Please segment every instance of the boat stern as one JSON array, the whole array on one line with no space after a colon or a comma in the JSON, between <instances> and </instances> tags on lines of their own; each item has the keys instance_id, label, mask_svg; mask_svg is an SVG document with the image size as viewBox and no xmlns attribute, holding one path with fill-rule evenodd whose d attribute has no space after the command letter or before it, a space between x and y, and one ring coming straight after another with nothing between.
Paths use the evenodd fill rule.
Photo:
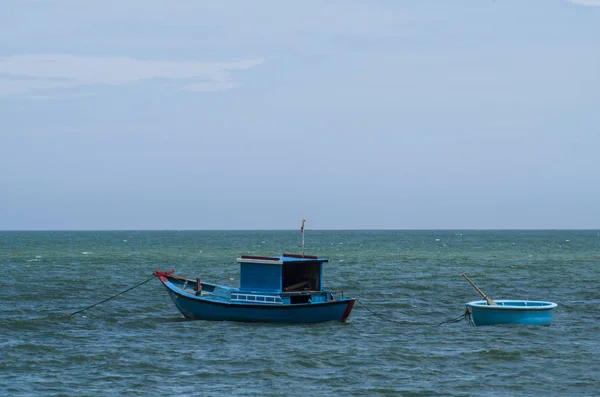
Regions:
<instances>
[{"instance_id":1,"label":"boat stern","mask_svg":"<svg viewBox=\"0 0 600 397\"><path fill-rule=\"evenodd\" d=\"M355 299L349 299L348 302L347 306L340 320L342 322L346 322L351 313L352 310L355 303Z\"/></svg>"}]
</instances>

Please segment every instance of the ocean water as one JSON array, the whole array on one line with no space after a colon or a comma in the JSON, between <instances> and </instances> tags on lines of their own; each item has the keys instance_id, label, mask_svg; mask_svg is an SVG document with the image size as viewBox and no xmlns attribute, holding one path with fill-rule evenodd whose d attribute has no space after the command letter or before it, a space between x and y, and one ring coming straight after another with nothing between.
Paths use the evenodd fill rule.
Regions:
<instances>
[{"instance_id":1,"label":"ocean water","mask_svg":"<svg viewBox=\"0 0 600 397\"><path fill-rule=\"evenodd\" d=\"M0 395L5 396L378 396L600 396L600 233L596 231L306 231L306 253L331 258L324 271L326 288L359 299L349 321L307 325L257 324L184 320L156 278L106 302L75 315L70 314L115 295L151 278L153 271L173 269L183 276L235 286L239 284L239 270L234 258L242 254L269 255L300 251L300 231L127 231L75 232L0 232ZM492 299L548 300L558 304L551 327L517 326L473 327L466 320L450 322L463 316L466 302L481 299L476 290L457 274L464 272Z\"/></svg>"}]
</instances>

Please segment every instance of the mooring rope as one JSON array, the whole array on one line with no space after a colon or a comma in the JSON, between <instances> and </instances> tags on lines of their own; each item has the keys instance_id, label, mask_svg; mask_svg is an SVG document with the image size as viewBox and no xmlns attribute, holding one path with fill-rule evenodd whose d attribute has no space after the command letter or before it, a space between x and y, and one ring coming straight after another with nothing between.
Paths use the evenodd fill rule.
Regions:
<instances>
[{"instance_id":1,"label":"mooring rope","mask_svg":"<svg viewBox=\"0 0 600 397\"><path fill-rule=\"evenodd\" d=\"M77 314L94 307L98 305L108 301L114 298L142 285L152 280L155 276L153 275L152 277L128 289L108 298L100 302L94 304L85 308L70 314L70 316Z\"/></svg>"},{"instance_id":2,"label":"mooring rope","mask_svg":"<svg viewBox=\"0 0 600 397\"><path fill-rule=\"evenodd\" d=\"M467 319L470 325L473 325L471 321L470 313L468 309L462 314L462 315L457 318L448 320L437 324L437 326L444 325L442 324L456 323L461 321L465 319Z\"/></svg>"},{"instance_id":3,"label":"mooring rope","mask_svg":"<svg viewBox=\"0 0 600 397\"><path fill-rule=\"evenodd\" d=\"M452 323L456 323L461 321L467 319L470 325L474 325L471 320L470 313L467 309L462 315L457 318L451 319L434 325L438 326L445 324ZM358 303L369 312L377 317L386 321L398 324L406 324L406 323L399 321L394 320L375 312L369 308L357 299L356 298L356 302ZM435 324L428 324L433 325Z\"/></svg>"},{"instance_id":4,"label":"mooring rope","mask_svg":"<svg viewBox=\"0 0 600 397\"><path fill-rule=\"evenodd\" d=\"M475 326L475 322L474 324L471 314L472 315L471 311L468 310L468 308L465 312L465 317L470 325L473 326Z\"/></svg>"},{"instance_id":5,"label":"mooring rope","mask_svg":"<svg viewBox=\"0 0 600 397\"><path fill-rule=\"evenodd\" d=\"M364 308L372 314L379 318L384 320L390 322L394 323L399 324L400 322L383 316L373 311L356 298L356 302L358 303Z\"/></svg>"}]
</instances>

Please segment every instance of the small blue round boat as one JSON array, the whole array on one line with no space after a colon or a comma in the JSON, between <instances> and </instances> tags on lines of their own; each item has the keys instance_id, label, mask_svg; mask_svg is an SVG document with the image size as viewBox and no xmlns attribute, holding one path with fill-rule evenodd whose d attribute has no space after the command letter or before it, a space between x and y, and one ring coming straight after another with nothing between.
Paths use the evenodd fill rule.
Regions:
<instances>
[{"instance_id":1,"label":"small blue round boat","mask_svg":"<svg viewBox=\"0 0 600 397\"><path fill-rule=\"evenodd\" d=\"M480 301L473 301L466 304L467 310L471 317L472 322L476 326L511 324L548 326L552 323L553 309L557 308L557 303L542 301L506 300L495 300L496 305L489 305L485 299Z\"/></svg>"}]
</instances>

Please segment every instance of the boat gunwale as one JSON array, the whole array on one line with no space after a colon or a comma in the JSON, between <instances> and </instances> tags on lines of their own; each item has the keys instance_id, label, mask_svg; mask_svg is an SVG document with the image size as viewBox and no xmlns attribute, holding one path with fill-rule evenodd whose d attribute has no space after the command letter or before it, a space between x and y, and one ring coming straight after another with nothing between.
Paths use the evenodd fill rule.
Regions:
<instances>
[{"instance_id":1,"label":"boat gunwale","mask_svg":"<svg viewBox=\"0 0 600 397\"><path fill-rule=\"evenodd\" d=\"M209 299L201 296L197 296L178 288L170 282L161 280L166 288L171 291L179 297L202 303L231 307L241 307L267 309L279 309L283 308L288 309L312 308L319 307L343 304L347 304L350 302L355 301L355 298L343 298L322 302L290 304L272 303L258 303L230 302L232 301L226 302Z\"/></svg>"},{"instance_id":2,"label":"boat gunwale","mask_svg":"<svg viewBox=\"0 0 600 397\"><path fill-rule=\"evenodd\" d=\"M541 304L541 305L528 306L504 305L490 305L484 300L477 301L473 301L466 303L466 306L471 309L487 311L508 311L523 312L546 311L553 310L558 306L556 303L547 301L523 300L495 300L496 303L503 303L526 302Z\"/></svg>"}]
</instances>

